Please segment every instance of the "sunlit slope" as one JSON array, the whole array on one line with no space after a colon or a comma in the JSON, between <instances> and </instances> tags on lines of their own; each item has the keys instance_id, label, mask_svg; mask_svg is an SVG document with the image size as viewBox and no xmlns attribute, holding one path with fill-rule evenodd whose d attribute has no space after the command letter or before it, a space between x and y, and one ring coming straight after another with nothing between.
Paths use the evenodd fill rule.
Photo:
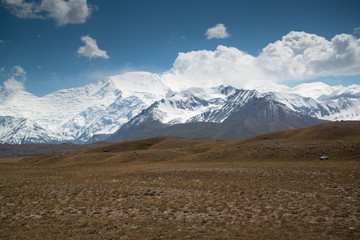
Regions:
<instances>
[{"instance_id":1,"label":"sunlit slope","mask_svg":"<svg viewBox=\"0 0 360 240\"><path fill-rule=\"evenodd\" d=\"M27 158L22 162L29 164L41 164L58 166L63 165L102 164L118 164L135 161L143 163L150 162L173 161L251 161L255 160L274 161L293 161L297 160L304 161L318 161L320 157L324 155L329 156L330 160L338 161L347 160L360 160L360 122L354 121L334 122L311 127L261 135L240 140L223 140L207 138L190 139L175 137L160 137L142 140L136 140L124 141L64 155L54 155L48 156Z\"/></svg>"}]
</instances>

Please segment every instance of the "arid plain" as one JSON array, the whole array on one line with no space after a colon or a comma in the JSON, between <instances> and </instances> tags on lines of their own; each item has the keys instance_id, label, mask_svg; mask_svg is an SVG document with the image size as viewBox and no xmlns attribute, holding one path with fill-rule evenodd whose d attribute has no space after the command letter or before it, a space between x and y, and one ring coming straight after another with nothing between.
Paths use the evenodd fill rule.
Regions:
<instances>
[{"instance_id":1,"label":"arid plain","mask_svg":"<svg viewBox=\"0 0 360 240\"><path fill-rule=\"evenodd\" d=\"M360 239L360 122L335 122L313 127L263 135L240 140L198 139L186 139L174 137L165 137L116 143L64 154L54 154L13 159L4 157L0 162L0 239ZM329 160L319 160L322 155L328 156Z\"/></svg>"}]
</instances>

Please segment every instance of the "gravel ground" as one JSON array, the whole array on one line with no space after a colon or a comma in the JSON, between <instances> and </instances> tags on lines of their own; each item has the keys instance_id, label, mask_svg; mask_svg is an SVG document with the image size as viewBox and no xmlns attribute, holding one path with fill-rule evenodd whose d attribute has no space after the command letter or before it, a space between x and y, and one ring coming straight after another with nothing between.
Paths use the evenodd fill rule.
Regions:
<instances>
[{"instance_id":1,"label":"gravel ground","mask_svg":"<svg viewBox=\"0 0 360 240\"><path fill-rule=\"evenodd\" d=\"M353 161L330 161L286 162L282 161L214 162L136 162L104 164L90 163L79 166L56 167L23 165L4 161L0 165L0 239L360 239L360 163Z\"/></svg>"}]
</instances>

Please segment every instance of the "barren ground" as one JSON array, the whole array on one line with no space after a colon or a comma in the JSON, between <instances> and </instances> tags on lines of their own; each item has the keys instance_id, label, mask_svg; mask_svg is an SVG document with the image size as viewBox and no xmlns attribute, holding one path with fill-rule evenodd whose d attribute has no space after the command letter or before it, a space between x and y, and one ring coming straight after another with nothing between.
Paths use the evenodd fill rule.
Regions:
<instances>
[{"instance_id":1,"label":"barren ground","mask_svg":"<svg viewBox=\"0 0 360 240\"><path fill-rule=\"evenodd\" d=\"M175 138L161 138L139 141L128 141L68 154L20 159L0 159L0 239L360 239L360 123L333 123L319 127L261 136L238 141L190 140ZM330 160L320 161L318 157L325 153L330 155Z\"/></svg>"},{"instance_id":2,"label":"barren ground","mask_svg":"<svg viewBox=\"0 0 360 240\"><path fill-rule=\"evenodd\" d=\"M14 163L3 163L0 167L0 239L187 239L360 239L360 163L356 162L313 161L305 162L193 162L147 163L134 161L134 162L110 165L99 164L58 168L23 166L18 166Z\"/></svg>"}]
</instances>

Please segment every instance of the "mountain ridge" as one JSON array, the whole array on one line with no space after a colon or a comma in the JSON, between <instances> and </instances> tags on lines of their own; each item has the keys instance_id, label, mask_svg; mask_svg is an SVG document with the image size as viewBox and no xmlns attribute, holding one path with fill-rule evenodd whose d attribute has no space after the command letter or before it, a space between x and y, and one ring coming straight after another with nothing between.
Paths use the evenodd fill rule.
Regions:
<instances>
[{"instance_id":1,"label":"mountain ridge","mask_svg":"<svg viewBox=\"0 0 360 240\"><path fill-rule=\"evenodd\" d=\"M164 74L156 74L145 72L132 72L109 77L101 81L93 83L77 88L64 89L54 92L43 97L37 97L23 90L16 91L0 90L0 117L8 116L27 119L35 124L46 132L50 139L46 138L48 142L65 142L84 143L101 136L109 135L114 133L141 114L143 110L150 108L154 103L159 102L159 106L154 113L158 119L152 123L162 127L177 124L197 122L223 122L228 118L234 120L247 117L248 113L243 116L234 117L235 111L230 109L239 108L247 102L249 96L261 98L267 98L269 102L273 101L275 106L282 109L289 108L288 113L326 120L360 120L360 85L352 85L348 87L336 86L332 87L322 83L302 84L284 91L261 91L253 89L240 89L229 86L206 87L189 88L179 91L174 91L169 84L173 82L171 72ZM16 133L19 124L17 120L12 127L14 136L19 136L11 143L21 143L26 137L24 131ZM250 117L260 118L253 113ZM2 136L1 142L8 143ZM299 124L292 127L300 127L305 125ZM257 111L261 116L261 111L259 106ZM278 119L269 119L269 121L278 121ZM250 105L247 111L251 111ZM229 114L233 114L231 118Z\"/></svg>"},{"instance_id":2,"label":"mountain ridge","mask_svg":"<svg viewBox=\"0 0 360 240\"><path fill-rule=\"evenodd\" d=\"M212 94L217 98L210 98L205 94L202 95L203 98L197 98L195 102L193 98L183 98L184 92L174 95L169 99L156 102L125 124L107 140L110 141L115 141L153 137L164 135L167 136L180 136L189 138L194 137L228 137L241 138L268 132L266 129L273 127L272 131L276 131L309 126L326 122L299 113L291 110L286 105L276 101L266 94L262 94L254 90L239 90L232 87L226 87L220 86L218 89L212 88ZM233 126L234 130L237 127L243 130L234 134L222 134L223 130L237 121L240 126ZM211 126L208 124L197 124L197 126L211 132L197 131L192 131L194 123L218 123ZM259 131L255 130L249 123L246 130L243 119L252 119L254 126L258 126ZM182 122L174 122L174 116L182 116ZM189 108L192 113L198 111L196 115L193 116L185 114ZM224 94L219 99L220 93ZM250 135L246 132L253 132ZM206 104L206 108L201 108ZM263 126L259 126L260 121ZM212 103L210 107L208 102ZM186 128L190 128L189 132ZM182 128L182 132L178 131Z\"/></svg>"}]
</instances>

